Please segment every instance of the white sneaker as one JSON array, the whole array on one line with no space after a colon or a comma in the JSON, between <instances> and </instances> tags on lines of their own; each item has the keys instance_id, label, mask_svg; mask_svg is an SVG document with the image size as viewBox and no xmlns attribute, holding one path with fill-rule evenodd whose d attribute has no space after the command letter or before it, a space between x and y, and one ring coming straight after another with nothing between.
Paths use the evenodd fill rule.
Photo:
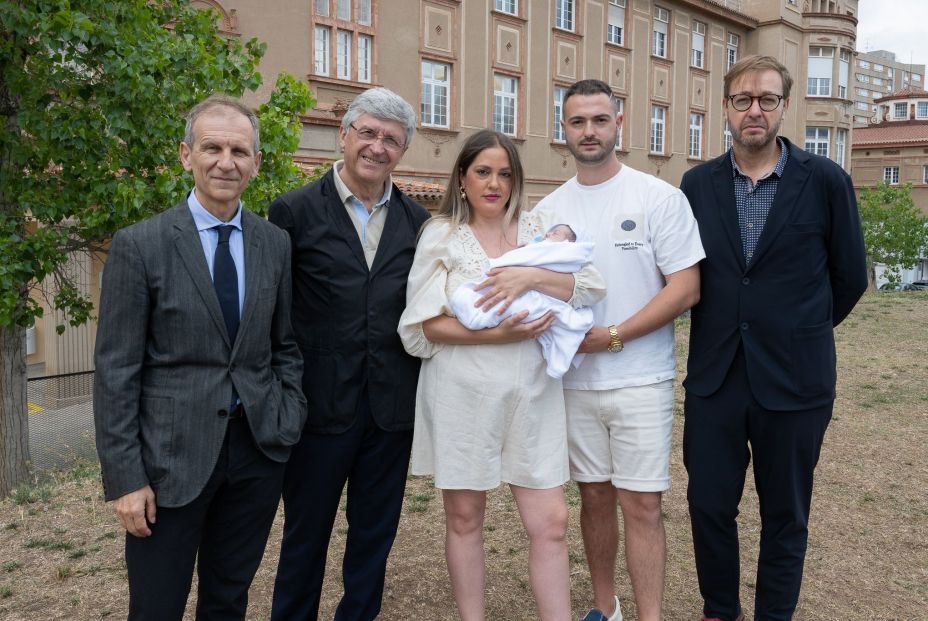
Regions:
<instances>
[{"instance_id":1,"label":"white sneaker","mask_svg":"<svg viewBox=\"0 0 928 621\"><path fill-rule=\"evenodd\" d=\"M621 610L619 598L616 596L614 596L615 610L612 615L608 617L607 621L623 621L623 616Z\"/></svg>"}]
</instances>

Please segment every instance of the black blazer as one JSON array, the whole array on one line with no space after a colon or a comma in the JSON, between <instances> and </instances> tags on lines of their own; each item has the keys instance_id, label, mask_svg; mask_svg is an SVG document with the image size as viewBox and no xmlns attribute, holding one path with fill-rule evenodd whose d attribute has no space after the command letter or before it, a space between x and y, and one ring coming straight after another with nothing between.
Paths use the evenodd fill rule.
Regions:
<instances>
[{"instance_id":1,"label":"black blazer","mask_svg":"<svg viewBox=\"0 0 928 621\"><path fill-rule=\"evenodd\" d=\"M745 266L735 201L732 165L728 153L686 172L681 184L697 219L706 258L701 264L701 300L692 310L692 317L686 390L698 396L709 396L720 387L739 346L743 345L752 395L763 407L773 410L800 410L824 405L835 397L836 364L833 328L847 316L867 287L864 246L851 178L831 160L807 153L783 139L790 153L777 193L750 265Z\"/></svg>"},{"instance_id":2,"label":"black blazer","mask_svg":"<svg viewBox=\"0 0 928 621\"><path fill-rule=\"evenodd\" d=\"M409 430L413 427L416 389L420 360L405 353L396 329L405 305L406 283L415 252L417 233L430 214L393 185L384 229L373 264L369 270L358 235L339 196L331 169L323 178L277 198L270 207L269 219L290 234L292 249L293 305L292 320L297 342L304 359L303 388L309 411L305 429L318 433L338 433L346 430L354 423L359 398L367 398L376 424L388 431Z\"/></svg>"}]
</instances>

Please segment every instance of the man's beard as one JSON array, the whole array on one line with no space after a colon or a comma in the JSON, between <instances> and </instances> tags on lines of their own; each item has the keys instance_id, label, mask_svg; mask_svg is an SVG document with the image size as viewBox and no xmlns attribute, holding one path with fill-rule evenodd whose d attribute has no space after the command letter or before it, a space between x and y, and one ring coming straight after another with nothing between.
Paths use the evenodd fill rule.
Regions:
<instances>
[{"instance_id":1,"label":"man's beard","mask_svg":"<svg viewBox=\"0 0 928 621\"><path fill-rule=\"evenodd\" d=\"M763 128L767 130L765 134L761 135L744 136L740 128L736 129L732 126L732 139L741 146L752 151L759 151L763 149L776 139L782 120L782 116L772 127L768 126Z\"/></svg>"},{"instance_id":2,"label":"man's beard","mask_svg":"<svg viewBox=\"0 0 928 621\"><path fill-rule=\"evenodd\" d=\"M614 137L610 144L605 144L597 139L596 143L601 147L601 150L590 152L580 151L579 147L583 144L583 140L575 146L568 142L568 148L572 154L576 161L586 164L596 164L601 163L607 160L615 149L616 141Z\"/></svg>"}]
</instances>

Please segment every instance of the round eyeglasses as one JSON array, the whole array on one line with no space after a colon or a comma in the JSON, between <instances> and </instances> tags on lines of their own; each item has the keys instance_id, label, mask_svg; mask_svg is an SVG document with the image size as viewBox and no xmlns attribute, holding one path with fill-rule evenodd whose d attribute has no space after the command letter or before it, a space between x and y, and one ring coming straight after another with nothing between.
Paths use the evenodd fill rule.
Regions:
<instances>
[{"instance_id":1,"label":"round eyeglasses","mask_svg":"<svg viewBox=\"0 0 928 621\"><path fill-rule=\"evenodd\" d=\"M728 95L727 97L733 108L738 111L746 111L750 109L754 101L757 101L761 110L766 112L770 112L777 109L784 98L782 95L768 94L760 96L752 96L745 94Z\"/></svg>"},{"instance_id":2,"label":"round eyeglasses","mask_svg":"<svg viewBox=\"0 0 928 621\"><path fill-rule=\"evenodd\" d=\"M369 144L373 144L379 139L385 148L391 151L396 152L402 151L405 148L406 144L390 134L382 134L370 128L364 127L358 128L353 123L349 123L350 128L355 130L358 138L362 143Z\"/></svg>"}]
</instances>

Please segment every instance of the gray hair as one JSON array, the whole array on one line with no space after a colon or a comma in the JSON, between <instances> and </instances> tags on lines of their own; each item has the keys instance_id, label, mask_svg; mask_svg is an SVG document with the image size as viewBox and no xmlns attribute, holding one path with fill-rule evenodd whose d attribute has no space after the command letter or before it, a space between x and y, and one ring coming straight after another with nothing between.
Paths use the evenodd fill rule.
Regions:
<instances>
[{"instance_id":1,"label":"gray hair","mask_svg":"<svg viewBox=\"0 0 928 621\"><path fill-rule=\"evenodd\" d=\"M216 93L197 104L187 113L185 131L183 142L192 149L194 145L195 138L193 128L196 120L205 112L218 107L230 108L240 113L248 119L254 130L254 153L260 152L260 142L258 118L253 110L236 99L224 94Z\"/></svg>"},{"instance_id":2,"label":"gray hair","mask_svg":"<svg viewBox=\"0 0 928 621\"><path fill-rule=\"evenodd\" d=\"M382 87L367 89L357 96L350 104L342 120L341 127L343 131L347 133L350 125L354 123L362 114L367 114L375 118L382 120L396 121L405 127L406 133L406 147L411 144L416 124L416 118L415 113L411 105L394 92Z\"/></svg>"}]
</instances>

